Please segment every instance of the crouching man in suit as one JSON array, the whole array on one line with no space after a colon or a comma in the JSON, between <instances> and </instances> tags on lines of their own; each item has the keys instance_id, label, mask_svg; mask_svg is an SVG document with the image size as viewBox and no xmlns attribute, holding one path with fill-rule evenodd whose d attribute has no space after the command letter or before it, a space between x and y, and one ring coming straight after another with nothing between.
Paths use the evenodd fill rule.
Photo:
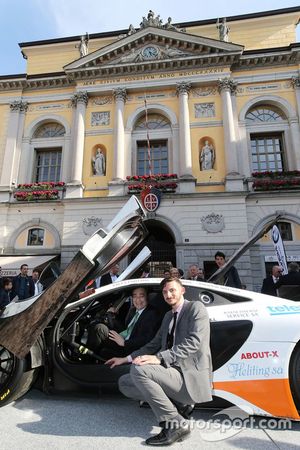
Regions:
<instances>
[{"instance_id":1,"label":"crouching man in suit","mask_svg":"<svg viewBox=\"0 0 300 450\"><path fill-rule=\"evenodd\" d=\"M195 403L206 402L212 400L212 376L211 357L209 344L210 334L209 319L204 305L200 301L190 302L184 299L185 290L180 280L176 278L168 278L163 280L161 284L164 300L171 306L172 310L166 313L161 326L155 337L147 344L138 350L123 358L113 358L107 361L112 368L125 363L132 363L130 373L119 378L119 389L127 397L148 402L162 429L158 435L146 439L146 445L170 445L188 436L190 432L189 422L185 419Z\"/></svg>"}]
</instances>

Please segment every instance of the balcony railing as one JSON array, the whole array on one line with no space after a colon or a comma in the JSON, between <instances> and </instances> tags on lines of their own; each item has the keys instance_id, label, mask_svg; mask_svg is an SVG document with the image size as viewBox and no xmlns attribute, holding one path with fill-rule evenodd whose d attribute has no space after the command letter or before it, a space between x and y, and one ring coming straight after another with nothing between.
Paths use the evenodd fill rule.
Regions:
<instances>
[{"instance_id":1,"label":"balcony railing","mask_svg":"<svg viewBox=\"0 0 300 450\"><path fill-rule=\"evenodd\" d=\"M268 171L264 172L252 172L252 178L253 184L252 186L254 191L260 191L281 190L296 189L300 189L300 171L295 170L295 171L272 172Z\"/></svg>"}]
</instances>

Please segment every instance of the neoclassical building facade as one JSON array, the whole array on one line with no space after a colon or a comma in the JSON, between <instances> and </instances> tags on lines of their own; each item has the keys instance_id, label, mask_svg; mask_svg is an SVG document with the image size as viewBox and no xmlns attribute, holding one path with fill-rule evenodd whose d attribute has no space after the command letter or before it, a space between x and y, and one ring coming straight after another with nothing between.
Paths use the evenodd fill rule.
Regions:
<instances>
[{"instance_id":1,"label":"neoclassical building facade","mask_svg":"<svg viewBox=\"0 0 300 450\"><path fill-rule=\"evenodd\" d=\"M139 194L141 176L168 174L170 189L163 185L159 208L148 213L149 245L152 251L152 266L171 263L186 270L192 262L203 266L208 274L212 270L215 251L222 250L229 256L257 231L280 213L280 225L289 259L300 261L300 44L296 42L296 27L300 18L300 7L229 17L221 23L214 19L175 24L169 19L164 23L151 10L137 28L76 37L21 43L20 47L27 64L26 74L0 75L0 219L3 232L0 236L1 264L20 256L60 256L63 268L92 232L108 223L132 192ZM263 236L236 264L244 283L248 288L258 290L270 265L275 262L273 246L269 236Z\"/></svg>"}]
</instances>

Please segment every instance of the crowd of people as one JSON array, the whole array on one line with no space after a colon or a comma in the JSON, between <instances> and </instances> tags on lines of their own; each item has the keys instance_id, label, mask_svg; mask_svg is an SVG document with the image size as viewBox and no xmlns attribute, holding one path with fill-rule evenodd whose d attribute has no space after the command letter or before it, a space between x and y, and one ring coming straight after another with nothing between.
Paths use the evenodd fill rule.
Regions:
<instances>
[{"instance_id":1,"label":"crowd of people","mask_svg":"<svg viewBox=\"0 0 300 450\"><path fill-rule=\"evenodd\" d=\"M6 306L15 299L23 300L38 294L43 291L43 286L39 280L40 276L40 271L36 269L33 270L31 276L28 275L28 264L22 264L20 268L20 272L17 276L13 277L2 277L2 269L0 266L0 309Z\"/></svg>"}]
</instances>

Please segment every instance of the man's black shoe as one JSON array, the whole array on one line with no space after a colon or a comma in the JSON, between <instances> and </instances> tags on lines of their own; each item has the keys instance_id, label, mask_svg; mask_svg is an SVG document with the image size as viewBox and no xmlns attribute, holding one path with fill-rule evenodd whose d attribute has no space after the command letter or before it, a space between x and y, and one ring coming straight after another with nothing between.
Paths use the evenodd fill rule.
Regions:
<instances>
[{"instance_id":1,"label":"man's black shoe","mask_svg":"<svg viewBox=\"0 0 300 450\"><path fill-rule=\"evenodd\" d=\"M191 433L190 428L188 423L175 427L174 426L167 428L163 428L160 433L152 437L148 438L145 442L147 445L158 446L166 446L171 445L176 442L181 441L187 437Z\"/></svg>"}]
</instances>

